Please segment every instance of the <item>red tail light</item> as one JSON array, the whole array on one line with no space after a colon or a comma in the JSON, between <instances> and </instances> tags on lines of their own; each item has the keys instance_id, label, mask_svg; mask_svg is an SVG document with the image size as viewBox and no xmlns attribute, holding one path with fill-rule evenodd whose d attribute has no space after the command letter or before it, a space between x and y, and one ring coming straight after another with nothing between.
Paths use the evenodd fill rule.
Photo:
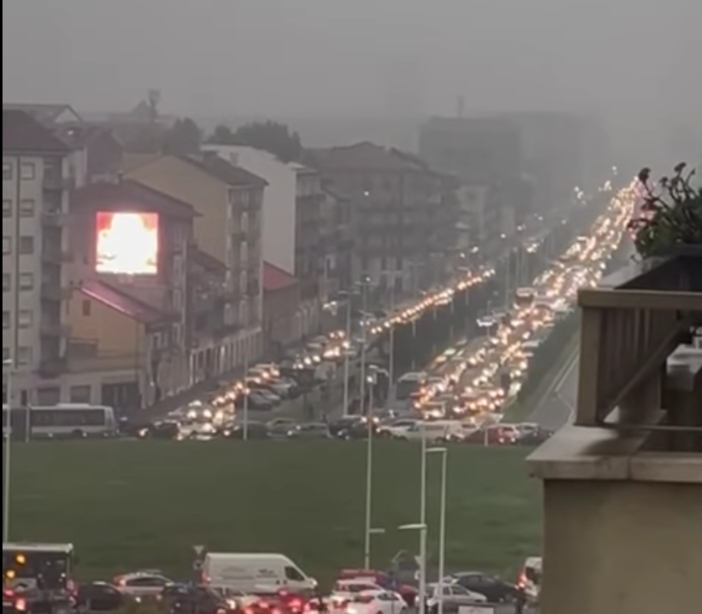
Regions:
<instances>
[{"instance_id":1,"label":"red tail light","mask_svg":"<svg viewBox=\"0 0 702 614\"><path fill-rule=\"evenodd\" d=\"M295 611L293 612L299 611L303 608L303 604L302 600L298 599L292 599L288 604L291 610Z\"/></svg>"},{"instance_id":2,"label":"red tail light","mask_svg":"<svg viewBox=\"0 0 702 614\"><path fill-rule=\"evenodd\" d=\"M519 577L517 584L518 589L519 588L524 588L527 586L528 580L525 573L523 572L522 572Z\"/></svg>"},{"instance_id":3,"label":"red tail light","mask_svg":"<svg viewBox=\"0 0 702 614\"><path fill-rule=\"evenodd\" d=\"M15 600L15 608L16 610L21 612L25 612L27 608L26 600L22 598Z\"/></svg>"}]
</instances>

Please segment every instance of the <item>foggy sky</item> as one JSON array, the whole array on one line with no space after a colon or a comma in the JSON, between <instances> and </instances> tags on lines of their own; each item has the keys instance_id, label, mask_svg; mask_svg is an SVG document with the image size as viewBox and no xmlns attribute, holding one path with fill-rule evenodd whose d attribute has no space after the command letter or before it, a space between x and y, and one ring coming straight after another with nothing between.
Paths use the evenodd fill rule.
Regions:
<instances>
[{"instance_id":1,"label":"foggy sky","mask_svg":"<svg viewBox=\"0 0 702 614\"><path fill-rule=\"evenodd\" d=\"M701 124L702 94L700 25L702 21L702 2L696 0L94 0L3 0L3 100L36 102L57 101L72 103L78 110L122 110L134 106L150 88L161 89L164 112L212 117L250 114L277 116L415 116L419 114L454 114L458 95L464 95L466 113L502 110L579 110L606 115L611 121L652 131ZM668 72L679 80L680 96L672 96L666 86Z\"/></svg>"}]
</instances>

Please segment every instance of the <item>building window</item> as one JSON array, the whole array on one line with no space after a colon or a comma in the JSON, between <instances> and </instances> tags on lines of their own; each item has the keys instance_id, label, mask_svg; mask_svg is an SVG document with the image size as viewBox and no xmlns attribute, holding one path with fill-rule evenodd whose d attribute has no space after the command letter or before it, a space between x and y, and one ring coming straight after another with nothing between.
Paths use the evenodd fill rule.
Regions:
<instances>
[{"instance_id":1,"label":"building window","mask_svg":"<svg viewBox=\"0 0 702 614\"><path fill-rule=\"evenodd\" d=\"M240 276L240 293L242 294L246 294L247 290L247 283L248 281L246 272L242 272Z\"/></svg>"},{"instance_id":2,"label":"building window","mask_svg":"<svg viewBox=\"0 0 702 614\"><path fill-rule=\"evenodd\" d=\"M7 218L12 216L12 201L8 199L6 201L5 198L2 202L2 208L3 218Z\"/></svg>"},{"instance_id":3,"label":"building window","mask_svg":"<svg viewBox=\"0 0 702 614\"><path fill-rule=\"evenodd\" d=\"M13 176L13 167L11 163L7 162L3 162L3 181L7 180L11 180Z\"/></svg>"},{"instance_id":4,"label":"building window","mask_svg":"<svg viewBox=\"0 0 702 614\"><path fill-rule=\"evenodd\" d=\"M34 237L28 236L20 236L19 250L21 255L30 255L34 253Z\"/></svg>"},{"instance_id":5,"label":"building window","mask_svg":"<svg viewBox=\"0 0 702 614\"><path fill-rule=\"evenodd\" d=\"M9 329L11 324L11 315L9 311L3 311L3 329Z\"/></svg>"},{"instance_id":6,"label":"building window","mask_svg":"<svg viewBox=\"0 0 702 614\"><path fill-rule=\"evenodd\" d=\"M82 303L82 316L87 317L91 316L91 304L90 300L83 300Z\"/></svg>"},{"instance_id":7,"label":"building window","mask_svg":"<svg viewBox=\"0 0 702 614\"><path fill-rule=\"evenodd\" d=\"M30 310L20 310L18 318L18 326L21 328L30 328L33 323L33 312Z\"/></svg>"},{"instance_id":8,"label":"building window","mask_svg":"<svg viewBox=\"0 0 702 614\"><path fill-rule=\"evenodd\" d=\"M236 205L237 201L237 194L236 190L232 189L228 189L228 203L233 206Z\"/></svg>"},{"instance_id":9,"label":"building window","mask_svg":"<svg viewBox=\"0 0 702 614\"><path fill-rule=\"evenodd\" d=\"M19 286L20 290L32 290L34 287L34 278L32 273L20 273Z\"/></svg>"},{"instance_id":10,"label":"building window","mask_svg":"<svg viewBox=\"0 0 702 614\"><path fill-rule=\"evenodd\" d=\"M70 387L69 394L69 401L72 403L83 403L87 404L91 403L91 385L76 385Z\"/></svg>"},{"instance_id":11,"label":"building window","mask_svg":"<svg viewBox=\"0 0 702 614\"><path fill-rule=\"evenodd\" d=\"M27 365L31 363L32 359L32 347L18 347L17 362L20 365Z\"/></svg>"},{"instance_id":12,"label":"building window","mask_svg":"<svg viewBox=\"0 0 702 614\"><path fill-rule=\"evenodd\" d=\"M3 362L6 361L10 360L11 356L11 353L9 348L7 347L3 347Z\"/></svg>"},{"instance_id":13,"label":"building window","mask_svg":"<svg viewBox=\"0 0 702 614\"><path fill-rule=\"evenodd\" d=\"M11 288L11 275L9 274L3 274L3 292L9 291Z\"/></svg>"},{"instance_id":14,"label":"building window","mask_svg":"<svg viewBox=\"0 0 702 614\"><path fill-rule=\"evenodd\" d=\"M175 289L173 292L173 307L176 311L180 311L183 305L182 294L181 290Z\"/></svg>"},{"instance_id":15,"label":"building window","mask_svg":"<svg viewBox=\"0 0 702 614\"><path fill-rule=\"evenodd\" d=\"M178 323L173 326L172 334L173 332L173 341L174 345L179 345L182 341L182 325Z\"/></svg>"},{"instance_id":16,"label":"building window","mask_svg":"<svg viewBox=\"0 0 702 614\"><path fill-rule=\"evenodd\" d=\"M12 242L10 237L3 237L3 255L7 255L11 253L12 249Z\"/></svg>"},{"instance_id":17,"label":"building window","mask_svg":"<svg viewBox=\"0 0 702 614\"><path fill-rule=\"evenodd\" d=\"M37 391L37 405L42 406L49 406L56 405L60 403L60 387L48 387L46 388L39 388Z\"/></svg>"},{"instance_id":18,"label":"building window","mask_svg":"<svg viewBox=\"0 0 702 614\"><path fill-rule=\"evenodd\" d=\"M175 279L180 280L183 275L183 261L182 256L178 254L174 256L173 265L173 272Z\"/></svg>"},{"instance_id":19,"label":"building window","mask_svg":"<svg viewBox=\"0 0 702 614\"><path fill-rule=\"evenodd\" d=\"M241 243L240 248L240 262L241 266L247 266L248 262L248 246L246 242L245 241Z\"/></svg>"},{"instance_id":20,"label":"building window","mask_svg":"<svg viewBox=\"0 0 702 614\"><path fill-rule=\"evenodd\" d=\"M240 324L244 327L248 325L248 309L247 302L244 298L240 301L239 312L239 320Z\"/></svg>"},{"instance_id":21,"label":"building window","mask_svg":"<svg viewBox=\"0 0 702 614\"><path fill-rule=\"evenodd\" d=\"M20 203L20 207L19 209L21 217L34 217L35 211L35 201L31 199L23 199Z\"/></svg>"},{"instance_id":22,"label":"building window","mask_svg":"<svg viewBox=\"0 0 702 614\"><path fill-rule=\"evenodd\" d=\"M35 165L32 163L21 163L21 180L35 180Z\"/></svg>"},{"instance_id":23,"label":"building window","mask_svg":"<svg viewBox=\"0 0 702 614\"><path fill-rule=\"evenodd\" d=\"M241 229L242 233L248 233L249 229L249 224L248 213L246 212L242 212L241 217Z\"/></svg>"}]
</instances>

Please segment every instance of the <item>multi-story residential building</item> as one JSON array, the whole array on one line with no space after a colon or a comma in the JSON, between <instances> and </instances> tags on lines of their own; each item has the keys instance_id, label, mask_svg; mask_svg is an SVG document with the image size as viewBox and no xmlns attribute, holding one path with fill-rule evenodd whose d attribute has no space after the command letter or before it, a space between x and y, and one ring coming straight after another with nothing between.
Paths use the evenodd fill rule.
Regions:
<instances>
[{"instance_id":1,"label":"multi-story residential building","mask_svg":"<svg viewBox=\"0 0 702 614\"><path fill-rule=\"evenodd\" d=\"M358 279L367 274L375 287L378 300L389 295L387 288L393 283L396 293L409 293L436 283L450 271L454 245L455 219L454 185L446 176L433 171L419 158L394 149L387 149L369 142L365 142L350 146L308 151L308 163L316 165L327 180L331 181L334 188L351 199L350 212L353 246L352 279Z\"/></svg>"},{"instance_id":2,"label":"multi-story residential building","mask_svg":"<svg viewBox=\"0 0 702 614\"><path fill-rule=\"evenodd\" d=\"M352 231L350 223L351 215L351 199L336 189L328 182L323 182L322 189L324 196L321 208L321 250L323 262L322 288L320 293L325 303L337 295L339 291L351 288L353 282L351 277L352 239Z\"/></svg>"},{"instance_id":3,"label":"multi-story residential building","mask_svg":"<svg viewBox=\"0 0 702 614\"><path fill-rule=\"evenodd\" d=\"M62 307L67 279L66 261L68 240L65 230L69 191L75 183L71 161L72 152L66 144L28 114L20 110L3 109L3 359L12 361L13 377L13 402L25 404L42 400L42 388L53 387L51 380L58 375L66 344L65 312Z\"/></svg>"},{"instance_id":4,"label":"multi-story residential building","mask_svg":"<svg viewBox=\"0 0 702 614\"><path fill-rule=\"evenodd\" d=\"M264 347L265 355L274 359L281 356L285 348L298 343L302 337L301 315L299 311L299 285L296 279L286 271L264 261L263 274L264 297L263 312Z\"/></svg>"},{"instance_id":5,"label":"multi-story residential building","mask_svg":"<svg viewBox=\"0 0 702 614\"><path fill-rule=\"evenodd\" d=\"M313 169L294 162L284 163L271 153L250 147L221 145L205 145L204 149L248 170L266 180L267 186L263 202L263 256L265 260L296 278L299 285L300 313L303 335L314 334L320 327L321 306L325 301L323 290L325 254L322 248L322 205L325 198L319 173Z\"/></svg>"},{"instance_id":6,"label":"multi-story residential building","mask_svg":"<svg viewBox=\"0 0 702 614\"><path fill-rule=\"evenodd\" d=\"M134 181L118 180L91 184L73 192L70 209L71 281L71 302L67 311L70 328L67 352L67 371L77 377L91 375L82 385L91 385L94 395L105 400L105 393L97 394L106 381L113 385L113 403L128 404L133 408L152 404L185 388L190 384L189 327L189 292L187 269L193 237L193 223L196 213L190 204ZM100 322L108 318L112 323L108 330Z\"/></svg>"},{"instance_id":7,"label":"multi-story residential building","mask_svg":"<svg viewBox=\"0 0 702 614\"><path fill-rule=\"evenodd\" d=\"M210 351L213 363L206 368L207 375L216 376L256 359L261 354L262 294L262 206L266 180L212 153L196 157L167 155L148 162L128 172L126 176L192 205L197 214L194 224L194 237L198 249L220 262L224 268L224 291L220 300L224 307L223 324L204 348L201 343L196 350L200 353Z\"/></svg>"}]
</instances>

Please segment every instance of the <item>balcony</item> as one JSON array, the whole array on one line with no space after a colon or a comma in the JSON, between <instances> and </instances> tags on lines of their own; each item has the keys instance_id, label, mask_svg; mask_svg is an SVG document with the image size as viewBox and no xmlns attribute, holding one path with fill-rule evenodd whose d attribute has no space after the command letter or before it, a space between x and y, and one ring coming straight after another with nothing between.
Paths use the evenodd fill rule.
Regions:
<instances>
[{"instance_id":1,"label":"balcony","mask_svg":"<svg viewBox=\"0 0 702 614\"><path fill-rule=\"evenodd\" d=\"M60 264L70 261L69 254L63 251L60 247L50 243L46 243L42 245L41 257L43 262L49 264Z\"/></svg>"},{"instance_id":2,"label":"balcony","mask_svg":"<svg viewBox=\"0 0 702 614\"><path fill-rule=\"evenodd\" d=\"M63 301L64 293L60 284L54 281L44 280L41 284L41 296L42 300L57 302Z\"/></svg>"},{"instance_id":3,"label":"balcony","mask_svg":"<svg viewBox=\"0 0 702 614\"><path fill-rule=\"evenodd\" d=\"M69 334L69 327L62 325L60 319L42 317L40 324L40 332L43 337L67 337Z\"/></svg>"},{"instance_id":4,"label":"balcony","mask_svg":"<svg viewBox=\"0 0 702 614\"><path fill-rule=\"evenodd\" d=\"M64 357L56 356L53 357L42 359L39 364L38 374L43 378L52 379L56 378L63 374L67 369L67 362Z\"/></svg>"},{"instance_id":5,"label":"balcony","mask_svg":"<svg viewBox=\"0 0 702 614\"><path fill-rule=\"evenodd\" d=\"M699 606L699 589L691 571L702 567L702 350L691 347L691 330L702 326L702 252L693 248L670 258L634 265L604 280L600 286L581 290L577 301L582 311L579 365L579 381L574 424L566 426L529 457L530 469L544 484L544 570L540 614L590 614L602 612L622 614L695 611Z\"/></svg>"},{"instance_id":6,"label":"balcony","mask_svg":"<svg viewBox=\"0 0 702 614\"><path fill-rule=\"evenodd\" d=\"M66 214L61 211L54 211L51 210L47 211L43 211L41 215L42 223L45 226L62 227L66 225L68 218L67 214Z\"/></svg>"}]
</instances>

